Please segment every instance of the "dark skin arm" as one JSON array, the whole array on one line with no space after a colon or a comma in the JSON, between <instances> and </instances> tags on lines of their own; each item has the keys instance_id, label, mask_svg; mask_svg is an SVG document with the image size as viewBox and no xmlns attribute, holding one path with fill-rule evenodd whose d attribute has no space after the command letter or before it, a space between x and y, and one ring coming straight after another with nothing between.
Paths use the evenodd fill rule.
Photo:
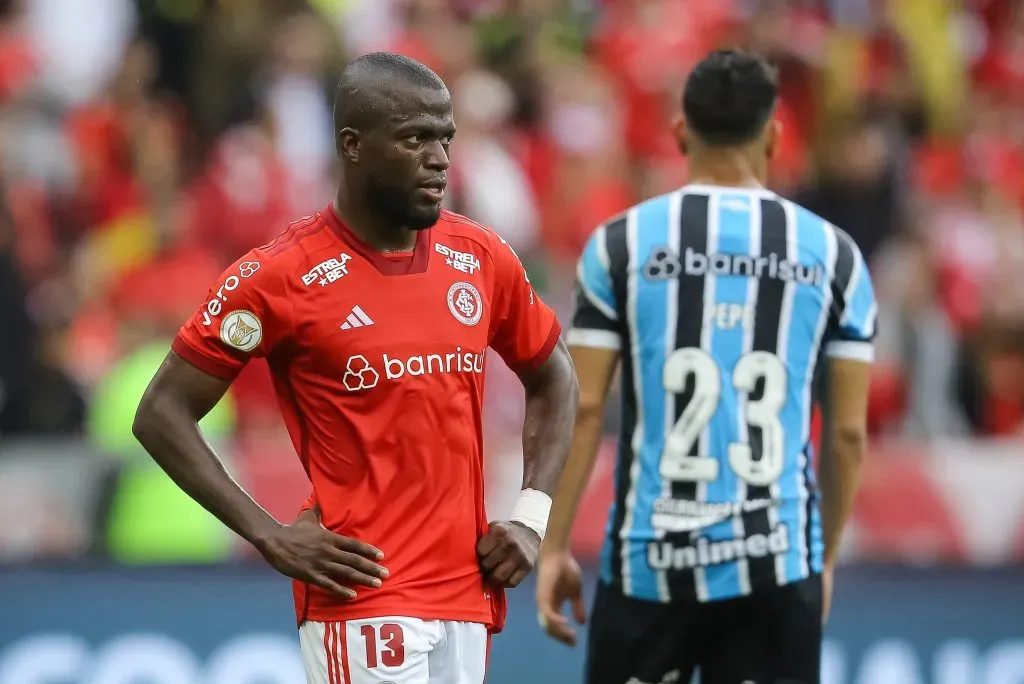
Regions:
<instances>
[{"instance_id":1,"label":"dark skin arm","mask_svg":"<svg viewBox=\"0 0 1024 684\"><path fill-rule=\"evenodd\" d=\"M563 342L559 340L548 359L537 369L518 373L526 391L526 410L523 432L524 462L524 487L553 495L568 454L577 409L579 388L572 360ZM489 531L478 543L477 550L484 573L494 585L514 588L529 574L537 560L541 539L535 531L520 522L492 522Z\"/></svg>"},{"instance_id":2,"label":"dark skin arm","mask_svg":"<svg viewBox=\"0 0 1024 684\"><path fill-rule=\"evenodd\" d=\"M228 474L221 461L202 435L198 423L221 399L229 387L229 382L206 374L171 352L167 356L144 394L133 423L133 433L155 461L179 487L227 526L253 545L276 570L290 577L318 586L345 598L353 598L357 593L348 585L379 586L388 572L374 561L382 560L384 554L370 545L332 533L321 526L318 517L301 517L290 525L281 524L265 510Z\"/></svg>"}]
</instances>

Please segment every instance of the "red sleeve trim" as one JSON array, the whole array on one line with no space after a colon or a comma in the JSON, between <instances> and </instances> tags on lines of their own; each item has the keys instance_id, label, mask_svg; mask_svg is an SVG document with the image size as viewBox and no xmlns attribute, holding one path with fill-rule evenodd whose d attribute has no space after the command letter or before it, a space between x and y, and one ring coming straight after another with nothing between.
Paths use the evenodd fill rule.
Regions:
<instances>
[{"instance_id":1,"label":"red sleeve trim","mask_svg":"<svg viewBox=\"0 0 1024 684\"><path fill-rule=\"evenodd\" d=\"M242 367L211 358L195 349L180 334L172 341L171 348L178 356L205 373L221 379L230 381L235 379L241 371Z\"/></svg>"},{"instance_id":2,"label":"red sleeve trim","mask_svg":"<svg viewBox=\"0 0 1024 684\"><path fill-rule=\"evenodd\" d=\"M561 331L561 326L556 317L552 323L551 329L544 343L538 351L531 358L515 367L517 371L531 371L540 367L550 356L560 337Z\"/></svg>"}]
</instances>

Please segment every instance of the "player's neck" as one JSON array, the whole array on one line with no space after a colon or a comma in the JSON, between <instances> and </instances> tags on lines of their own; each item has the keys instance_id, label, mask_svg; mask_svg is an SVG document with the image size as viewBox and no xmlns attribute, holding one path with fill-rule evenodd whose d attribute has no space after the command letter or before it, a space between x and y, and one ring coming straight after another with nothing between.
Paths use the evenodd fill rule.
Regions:
<instances>
[{"instance_id":1,"label":"player's neck","mask_svg":"<svg viewBox=\"0 0 1024 684\"><path fill-rule=\"evenodd\" d=\"M352 233L369 247L382 252L401 252L410 251L415 248L417 237L416 231L393 223L375 214L366 207L358 207L347 201L341 192L335 198L334 206L339 218Z\"/></svg>"},{"instance_id":2,"label":"player's neck","mask_svg":"<svg viewBox=\"0 0 1024 684\"><path fill-rule=\"evenodd\" d=\"M689 183L696 184L743 188L764 188L767 176L767 164L757 164L742 150L703 151L697 154L691 153L689 159Z\"/></svg>"}]
</instances>

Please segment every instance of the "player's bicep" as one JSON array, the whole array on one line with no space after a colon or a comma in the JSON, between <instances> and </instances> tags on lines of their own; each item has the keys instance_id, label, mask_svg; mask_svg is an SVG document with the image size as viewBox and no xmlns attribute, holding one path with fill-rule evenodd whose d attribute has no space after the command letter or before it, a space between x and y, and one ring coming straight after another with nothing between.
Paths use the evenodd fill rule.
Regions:
<instances>
[{"instance_id":1,"label":"player's bicep","mask_svg":"<svg viewBox=\"0 0 1024 684\"><path fill-rule=\"evenodd\" d=\"M829 438L862 440L867 433L867 413L871 374L871 364L863 361L844 358L829 358L827 368L826 395L824 409L825 430Z\"/></svg>"},{"instance_id":2,"label":"player's bicep","mask_svg":"<svg viewBox=\"0 0 1024 684\"><path fill-rule=\"evenodd\" d=\"M859 250L848 235L837 230L837 254L834 280L832 286L832 299L833 303L825 352L828 357L869 363L873 361L878 308L870 274Z\"/></svg>"},{"instance_id":3,"label":"player's bicep","mask_svg":"<svg viewBox=\"0 0 1024 684\"><path fill-rule=\"evenodd\" d=\"M172 350L165 358L144 394L140 407L140 414L152 409L159 409L161 403L170 402L182 408L198 422L210 412L223 397L230 387L231 381L207 373L182 358Z\"/></svg>"},{"instance_id":4,"label":"player's bicep","mask_svg":"<svg viewBox=\"0 0 1024 684\"><path fill-rule=\"evenodd\" d=\"M583 418L590 416L601 416L609 389L620 359L619 350L569 343L569 352L578 377L579 393L579 416Z\"/></svg>"},{"instance_id":5,"label":"player's bicep","mask_svg":"<svg viewBox=\"0 0 1024 684\"><path fill-rule=\"evenodd\" d=\"M183 359L173 351L168 354L144 393L136 412L132 427L133 434L152 453L154 448L168 440L174 441L184 434L188 434L217 404L228 390L230 381L208 374Z\"/></svg>"}]
</instances>

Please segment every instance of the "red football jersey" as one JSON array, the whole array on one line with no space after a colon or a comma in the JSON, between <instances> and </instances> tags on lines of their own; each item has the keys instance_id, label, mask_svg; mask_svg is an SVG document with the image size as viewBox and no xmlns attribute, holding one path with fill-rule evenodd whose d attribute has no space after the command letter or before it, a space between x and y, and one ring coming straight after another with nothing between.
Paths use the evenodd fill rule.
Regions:
<instances>
[{"instance_id":1,"label":"red football jersey","mask_svg":"<svg viewBox=\"0 0 1024 684\"><path fill-rule=\"evenodd\" d=\"M414 252L397 255L380 254L360 241L330 207L292 225L272 243L249 252L224 272L199 310L182 328L172 347L177 354L209 374L234 379L250 357L267 358L280 407L328 529L369 543L383 550L390 575L380 589L358 587L358 598L344 603L315 587L295 582L297 618L324 621L398 615L418 618L480 622L499 629L504 616L503 594L484 585L474 547L488 527L484 501L482 419L485 350L489 345L515 370L543 364L556 344L561 329L554 314L535 293L514 251L492 231L447 210L435 226L418 233Z\"/></svg>"}]
</instances>

